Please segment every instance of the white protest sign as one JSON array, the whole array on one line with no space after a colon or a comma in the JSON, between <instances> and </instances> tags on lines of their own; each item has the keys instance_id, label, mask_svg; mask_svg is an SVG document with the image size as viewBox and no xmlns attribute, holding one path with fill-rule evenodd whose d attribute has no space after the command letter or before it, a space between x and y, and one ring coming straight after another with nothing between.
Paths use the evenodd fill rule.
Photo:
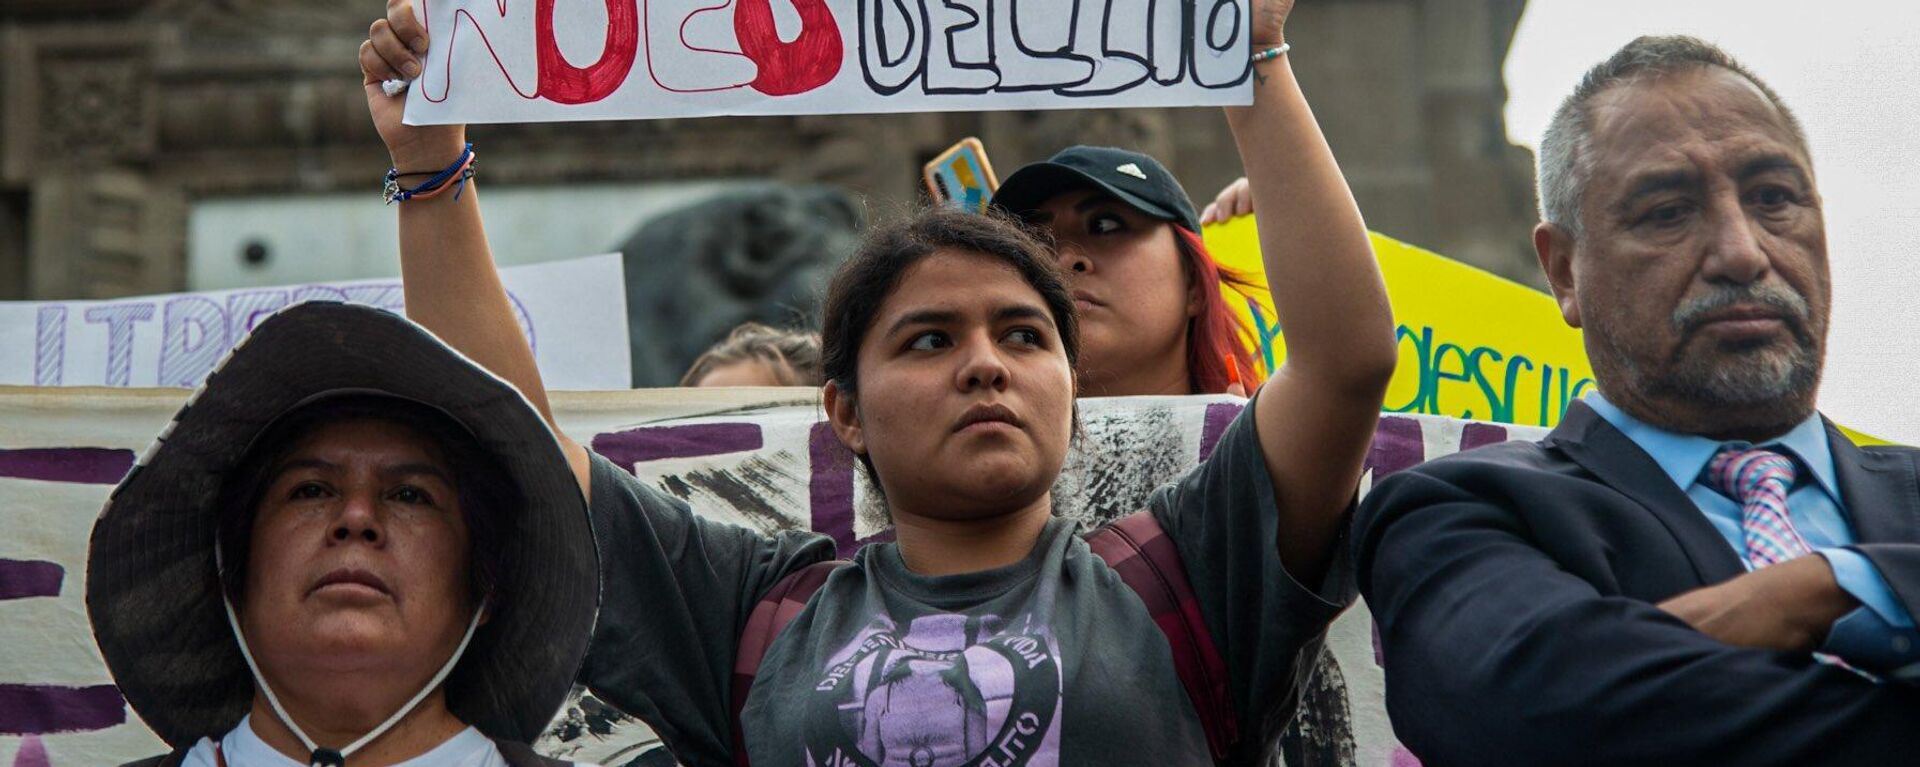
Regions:
<instances>
[{"instance_id":1,"label":"white protest sign","mask_svg":"<svg viewBox=\"0 0 1920 767\"><path fill-rule=\"evenodd\" d=\"M403 307L403 292L398 278L175 294L97 301L0 302L0 385L152 387L191 387L197 385L237 340L262 318L290 304L308 300L333 300L367 304L399 312ZM501 275L519 320L532 343L547 387L558 389L620 389L629 387L631 378L622 261L618 253L502 269Z\"/></svg>"},{"instance_id":2,"label":"white protest sign","mask_svg":"<svg viewBox=\"0 0 1920 767\"><path fill-rule=\"evenodd\" d=\"M1250 103L1250 0L1064 2L1060 0L732 0L417 0L416 13L427 27L432 46L407 99L408 124L590 120L738 115L873 113L960 110L1223 105Z\"/></svg>"}]
</instances>

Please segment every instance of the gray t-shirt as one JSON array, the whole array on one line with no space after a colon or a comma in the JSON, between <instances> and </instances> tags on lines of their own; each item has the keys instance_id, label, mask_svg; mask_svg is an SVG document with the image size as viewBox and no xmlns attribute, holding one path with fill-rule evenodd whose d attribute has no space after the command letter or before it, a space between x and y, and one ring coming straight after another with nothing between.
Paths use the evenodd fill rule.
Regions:
<instances>
[{"instance_id":1,"label":"gray t-shirt","mask_svg":"<svg viewBox=\"0 0 1920 767\"><path fill-rule=\"evenodd\" d=\"M906 569L894 544L868 545L833 575L769 648L742 713L747 753L759 765L931 765L1190 764L1207 760L1206 735L1175 670L1169 645L1139 598L1062 519L1054 519L1025 560L999 570L929 578ZM730 692L737 644L749 614L768 589L790 572L833 555L827 538L797 531L770 536L698 517L687 507L595 456L592 512L603 560L602 611L582 680L598 697L648 722L686 766L733 764ZM1304 588L1283 569L1278 556L1275 497L1248 407L1223 434L1206 463L1154 493L1147 504L1178 548L1215 645L1228 667L1241 741L1229 764L1264 764L1298 700L1329 623L1354 597L1354 580L1342 544L1319 590Z\"/></svg>"}]
</instances>

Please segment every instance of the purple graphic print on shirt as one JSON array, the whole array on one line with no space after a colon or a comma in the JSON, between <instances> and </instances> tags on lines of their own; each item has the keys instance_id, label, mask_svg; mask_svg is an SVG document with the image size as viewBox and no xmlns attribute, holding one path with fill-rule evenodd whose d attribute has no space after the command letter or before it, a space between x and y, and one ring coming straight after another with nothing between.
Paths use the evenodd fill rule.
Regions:
<instances>
[{"instance_id":1,"label":"purple graphic print on shirt","mask_svg":"<svg viewBox=\"0 0 1920 767\"><path fill-rule=\"evenodd\" d=\"M884 615L836 654L814 688L809 704L808 762L821 767L1050 767L1058 764L1061 680L1055 643L1046 628L1027 618L1010 625L995 616L937 613L915 617L903 633Z\"/></svg>"}]
</instances>

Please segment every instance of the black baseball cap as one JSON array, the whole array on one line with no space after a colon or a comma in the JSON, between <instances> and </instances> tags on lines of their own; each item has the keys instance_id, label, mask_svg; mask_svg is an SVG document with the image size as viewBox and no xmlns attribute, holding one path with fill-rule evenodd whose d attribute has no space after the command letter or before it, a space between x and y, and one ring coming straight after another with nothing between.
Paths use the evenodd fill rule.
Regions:
<instances>
[{"instance_id":1,"label":"black baseball cap","mask_svg":"<svg viewBox=\"0 0 1920 767\"><path fill-rule=\"evenodd\" d=\"M1024 219L1048 200L1067 191L1091 187L1105 192L1147 215L1175 223L1195 233L1200 231L1198 216L1191 200L1172 174L1150 155L1117 148L1080 145L1067 148L1046 161L1026 165L1007 178L993 195L992 204Z\"/></svg>"}]
</instances>

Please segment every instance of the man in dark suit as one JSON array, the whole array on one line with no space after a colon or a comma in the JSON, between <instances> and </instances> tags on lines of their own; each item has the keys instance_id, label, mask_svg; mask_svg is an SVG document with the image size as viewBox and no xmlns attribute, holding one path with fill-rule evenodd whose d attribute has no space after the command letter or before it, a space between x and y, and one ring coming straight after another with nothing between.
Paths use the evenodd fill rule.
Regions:
<instances>
[{"instance_id":1,"label":"man in dark suit","mask_svg":"<svg viewBox=\"0 0 1920 767\"><path fill-rule=\"evenodd\" d=\"M1399 737L1428 764L1887 764L1920 762L1920 641L1920 490L1914 449L1858 447L1814 410L1829 317L1830 287L1821 205L1806 140L1796 120L1770 89L1721 51L1696 39L1638 39L1590 72L1554 119L1539 153L1542 219L1533 240L1566 322L1583 329L1600 394L1573 404L1558 427L1540 443L1512 442L1444 458L1381 480L1358 513L1355 538L1361 587L1381 630L1390 714Z\"/></svg>"}]
</instances>

